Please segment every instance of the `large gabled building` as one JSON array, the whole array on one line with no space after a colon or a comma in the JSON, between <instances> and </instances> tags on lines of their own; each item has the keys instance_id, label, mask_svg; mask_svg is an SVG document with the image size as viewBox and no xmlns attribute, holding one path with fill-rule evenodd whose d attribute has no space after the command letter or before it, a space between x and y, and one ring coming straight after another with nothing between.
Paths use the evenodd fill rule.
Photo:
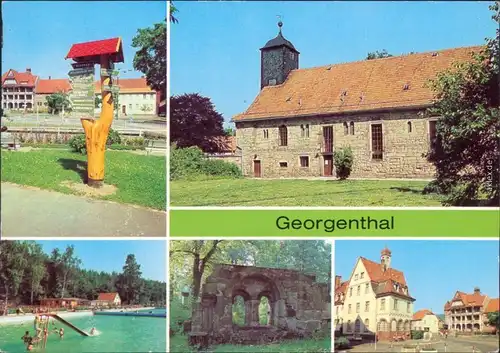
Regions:
<instances>
[{"instance_id":1,"label":"large gabled building","mask_svg":"<svg viewBox=\"0 0 500 353\"><path fill-rule=\"evenodd\" d=\"M35 90L38 80L38 76L32 74L31 68L27 68L25 72L20 72L10 69L2 75L2 80L1 84L2 90L2 107L4 110L32 112L35 105Z\"/></svg>"},{"instance_id":2,"label":"large gabled building","mask_svg":"<svg viewBox=\"0 0 500 353\"><path fill-rule=\"evenodd\" d=\"M468 293L460 291L456 291L452 299L446 302L444 307L445 317L445 322L450 330L459 333L492 332L497 330L488 323L488 313L499 312L499 298L492 298L480 292L480 288L476 287L472 293Z\"/></svg>"},{"instance_id":3,"label":"large gabled building","mask_svg":"<svg viewBox=\"0 0 500 353\"><path fill-rule=\"evenodd\" d=\"M452 67L453 63L471 60L471 54L480 50L481 46L450 49L307 68L299 68L299 52L291 42L283 37L281 23L278 35L261 48L261 90L246 111L232 118L235 123L237 142L242 151L242 168L244 176L257 177L329 177L335 175L333 152L343 147L350 146L355 157L351 177L382 178L386 177L409 178L431 178L434 174L434 167L425 157L435 142L437 116L427 117L423 114L432 104L435 97L427 83L441 72Z\"/></svg>"},{"instance_id":4,"label":"large gabled building","mask_svg":"<svg viewBox=\"0 0 500 353\"><path fill-rule=\"evenodd\" d=\"M380 340L388 340L400 337L408 338L410 334L414 298L411 297L405 277L402 272L391 267L391 261L392 255L390 250L386 248L381 251L380 263L369 260L363 257L359 257L348 280L343 282L340 276L335 277L335 307L334 314L335 330L342 335L359 337L368 336L375 336Z\"/></svg>"}]
</instances>

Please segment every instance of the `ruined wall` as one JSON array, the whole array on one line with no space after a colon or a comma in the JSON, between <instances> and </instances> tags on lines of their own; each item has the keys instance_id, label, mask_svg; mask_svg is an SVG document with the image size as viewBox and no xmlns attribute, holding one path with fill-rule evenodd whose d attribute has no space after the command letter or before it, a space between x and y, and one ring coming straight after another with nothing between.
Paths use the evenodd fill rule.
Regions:
<instances>
[{"instance_id":1,"label":"ruined wall","mask_svg":"<svg viewBox=\"0 0 500 353\"><path fill-rule=\"evenodd\" d=\"M323 176L323 157L321 151L324 126L332 126L334 150L349 145L354 152L354 163L351 177L368 178L431 178L434 174L434 167L422 156L429 151L429 120L423 118L415 111L372 114L348 115L332 117L313 117L305 119L279 119L251 122L236 122L237 145L242 149L243 159L243 172L245 176L253 177L253 160L260 160L262 177L267 178L292 177L314 177ZM371 124L382 123L383 135L383 160L372 160ZM279 146L279 138L278 127L284 123L288 131L288 146ZM349 132L345 134L344 123L354 123L354 136ZM309 156L309 167L300 167L300 156ZM309 136L302 136L301 125L309 125ZM287 167L281 167L279 162L287 162ZM268 138L264 134L264 129L268 130ZM408 123L411 123L411 132L409 132Z\"/></svg>"},{"instance_id":2,"label":"ruined wall","mask_svg":"<svg viewBox=\"0 0 500 353\"><path fill-rule=\"evenodd\" d=\"M216 265L212 274L208 278L202 290L201 302L193 314L192 343L196 341L195 337L207 336L210 343L261 343L277 340L288 337L304 337L309 336L317 330L326 330L331 317L329 289L327 284L317 283L314 276L309 276L293 270L262 268L250 266L222 265ZM235 296L242 296L245 302L245 327L239 327L232 322L232 306ZM258 307L262 296L268 297L270 308L270 324L265 326L259 324Z\"/></svg>"}]
</instances>

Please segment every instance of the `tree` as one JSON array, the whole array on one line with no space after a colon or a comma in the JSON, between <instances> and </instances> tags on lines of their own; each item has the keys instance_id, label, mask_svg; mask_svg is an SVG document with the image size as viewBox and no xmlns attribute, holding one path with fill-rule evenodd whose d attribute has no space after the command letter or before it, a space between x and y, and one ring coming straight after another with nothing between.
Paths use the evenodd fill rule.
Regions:
<instances>
[{"instance_id":1,"label":"tree","mask_svg":"<svg viewBox=\"0 0 500 353\"><path fill-rule=\"evenodd\" d=\"M30 289L30 304L33 305L34 301L34 295L39 293L41 289L41 280L45 277L46 271L45 259L46 257L44 253L40 244L33 242L28 243L29 265L27 275L29 279Z\"/></svg>"},{"instance_id":2,"label":"tree","mask_svg":"<svg viewBox=\"0 0 500 353\"><path fill-rule=\"evenodd\" d=\"M487 205L498 205L499 196L499 183L498 176L499 160L500 116L499 105L500 89L499 70L499 32L497 28L496 38L487 40L487 45L478 53L474 53L470 61L462 63L456 63L452 68L441 73L429 83L436 96L435 104L427 111L427 116L440 116L436 126L436 140L427 156L428 160L436 166L436 179L426 188L425 192L438 191L448 195L445 204L458 205L474 204L481 200ZM489 8L494 11L493 19L500 24L498 12L499 1Z\"/></svg>"},{"instance_id":3,"label":"tree","mask_svg":"<svg viewBox=\"0 0 500 353\"><path fill-rule=\"evenodd\" d=\"M182 148L194 146L199 146L204 152L212 152L217 150L217 144L214 138L224 135L223 123L224 119L220 113L216 111L214 106L210 99L202 96L196 93L191 94L186 94L171 97L170 102L170 126L171 130L170 134L171 142Z\"/></svg>"},{"instance_id":4,"label":"tree","mask_svg":"<svg viewBox=\"0 0 500 353\"><path fill-rule=\"evenodd\" d=\"M54 249L52 253L52 260L54 261L56 268L56 273L57 281L60 286L60 297L64 298L66 294L68 283L72 281L82 261L76 256L73 245L66 246L65 252L61 254L58 249Z\"/></svg>"},{"instance_id":5,"label":"tree","mask_svg":"<svg viewBox=\"0 0 500 353\"><path fill-rule=\"evenodd\" d=\"M219 244L223 242L222 240L213 240L211 241L198 240L192 241L173 242L169 255L180 254L183 256L189 255L192 259L192 295L194 299L193 303L195 303L200 293L202 278L209 263L219 249Z\"/></svg>"},{"instance_id":6,"label":"tree","mask_svg":"<svg viewBox=\"0 0 500 353\"><path fill-rule=\"evenodd\" d=\"M58 113L64 109L65 110L69 110L70 106L70 102L67 94L62 92L57 92L59 93L54 93L46 97L47 102L50 112L54 114Z\"/></svg>"},{"instance_id":7,"label":"tree","mask_svg":"<svg viewBox=\"0 0 500 353\"><path fill-rule=\"evenodd\" d=\"M147 83L153 90L160 92L166 91L166 79L167 75L166 60L166 30L167 32L166 22L154 24L152 28L139 29L137 34L132 41L132 47L138 48L133 61L134 70L135 69L144 73L146 77Z\"/></svg>"},{"instance_id":8,"label":"tree","mask_svg":"<svg viewBox=\"0 0 500 353\"><path fill-rule=\"evenodd\" d=\"M499 331L500 329L500 312L496 311L498 312L491 312L487 314L488 324L496 329L496 331Z\"/></svg>"},{"instance_id":9,"label":"tree","mask_svg":"<svg viewBox=\"0 0 500 353\"><path fill-rule=\"evenodd\" d=\"M224 135L227 136L235 136L236 134L236 130L231 127L229 127L224 129Z\"/></svg>"},{"instance_id":10,"label":"tree","mask_svg":"<svg viewBox=\"0 0 500 353\"><path fill-rule=\"evenodd\" d=\"M3 315L7 315L8 311L8 303L11 297L15 298L22 282L26 267L28 265L26 253L26 244L24 243L12 241L0 241L0 282L3 288L0 288L4 293L4 302Z\"/></svg>"},{"instance_id":11,"label":"tree","mask_svg":"<svg viewBox=\"0 0 500 353\"><path fill-rule=\"evenodd\" d=\"M141 291L143 282L142 281L140 267L136 260L135 255L129 254L126 259L125 264L123 267L123 271L118 282L122 292L122 295L129 304L137 303Z\"/></svg>"},{"instance_id":12,"label":"tree","mask_svg":"<svg viewBox=\"0 0 500 353\"><path fill-rule=\"evenodd\" d=\"M178 13L178 9L175 6L173 2L174 1L169 1L170 11L170 22L173 23L178 23L178 19L175 16L176 13Z\"/></svg>"},{"instance_id":13,"label":"tree","mask_svg":"<svg viewBox=\"0 0 500 353\"><path fill-rule=\"evenodd\" d=\"M102 99L98 96L96 96L95 99L95 108L99 108L102 103Z\"/></svg>"},{"instance_id":14,"label":"tree","mask_svg":"<svg viewBox=\"0 0 500 353\"><path fill-rule=\"evenodd\" d=\"M378 50L374 52L369 52L367 55L366 60L369 60L383 58L392 57L393 55L388 53L386 49L382 49L384 50L378 51Z\"/></svg>"}]
</instances>

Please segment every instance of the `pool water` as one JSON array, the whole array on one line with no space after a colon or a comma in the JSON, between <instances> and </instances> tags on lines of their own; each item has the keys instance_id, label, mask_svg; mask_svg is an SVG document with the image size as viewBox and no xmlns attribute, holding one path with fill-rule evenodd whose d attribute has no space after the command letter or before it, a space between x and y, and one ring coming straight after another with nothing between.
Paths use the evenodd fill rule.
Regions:
<instances>
[{"instance_id":1,"label":"pool water","mask_svg":"<svg viewBox=\"0 0 500 353\"><path fill-rule=\"evenodd\" d=\"M60 339L58 334L50 332L45 352L49 353L118 352L166 352L166 319L153 317L129 317L107 316L92 316L75 317L65 319L84 331L89 332L94 326L97 331L96 335L89 337L82 336L70 328L55 320L55 325L50 324L51 328L64 328L64 339ZM21 338L28 329L33 336L33 322L27 322L20 324L0 325L0 351L10 353L25 352L26 348ZM44 351L40 345L34 352ZM153 312L162 312L156 308Z\"/></svg>"}]
</instances>

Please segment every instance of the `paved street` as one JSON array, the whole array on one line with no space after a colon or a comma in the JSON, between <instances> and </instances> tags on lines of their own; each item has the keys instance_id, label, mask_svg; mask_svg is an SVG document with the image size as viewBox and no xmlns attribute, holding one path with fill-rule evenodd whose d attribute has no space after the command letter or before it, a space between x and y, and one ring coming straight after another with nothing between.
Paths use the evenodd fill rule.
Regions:
<instances>
[{"instance_id":1,"label":"paved street","mask_svg":"<svg viewBox=\"0 0 500 353\"><path fill-rule=\"evenodd\" d=\"M447 352L454 353L465 352L486 353L494 351L499 348L498 337L480 337L474 336L472 337L449 337L445 340L441 338L437 340L429 342L419 341L418 343L423 346L429 343L440 352ZM401 342L393 343L392 348L390 343L380 342L377 343L376 350L374 344L365 344L356 346L345 352L402 352L402 347L405 345L413 345L417 344L417 341L406 341L405 343Z\"/></svg>"},{"instance_id":2,"label":"paved street","mask_svg":"<svg viewBox=\"0 0 500 353\"><path fill-rule=\"evenodd\" d=\"M7 183L1 183L1 207L2 237L63 237L67 236L80 237L90 237L135 236L164 237L166 233L166 213L135 206L65 194Z\"/></svg>"}]
</instances>

